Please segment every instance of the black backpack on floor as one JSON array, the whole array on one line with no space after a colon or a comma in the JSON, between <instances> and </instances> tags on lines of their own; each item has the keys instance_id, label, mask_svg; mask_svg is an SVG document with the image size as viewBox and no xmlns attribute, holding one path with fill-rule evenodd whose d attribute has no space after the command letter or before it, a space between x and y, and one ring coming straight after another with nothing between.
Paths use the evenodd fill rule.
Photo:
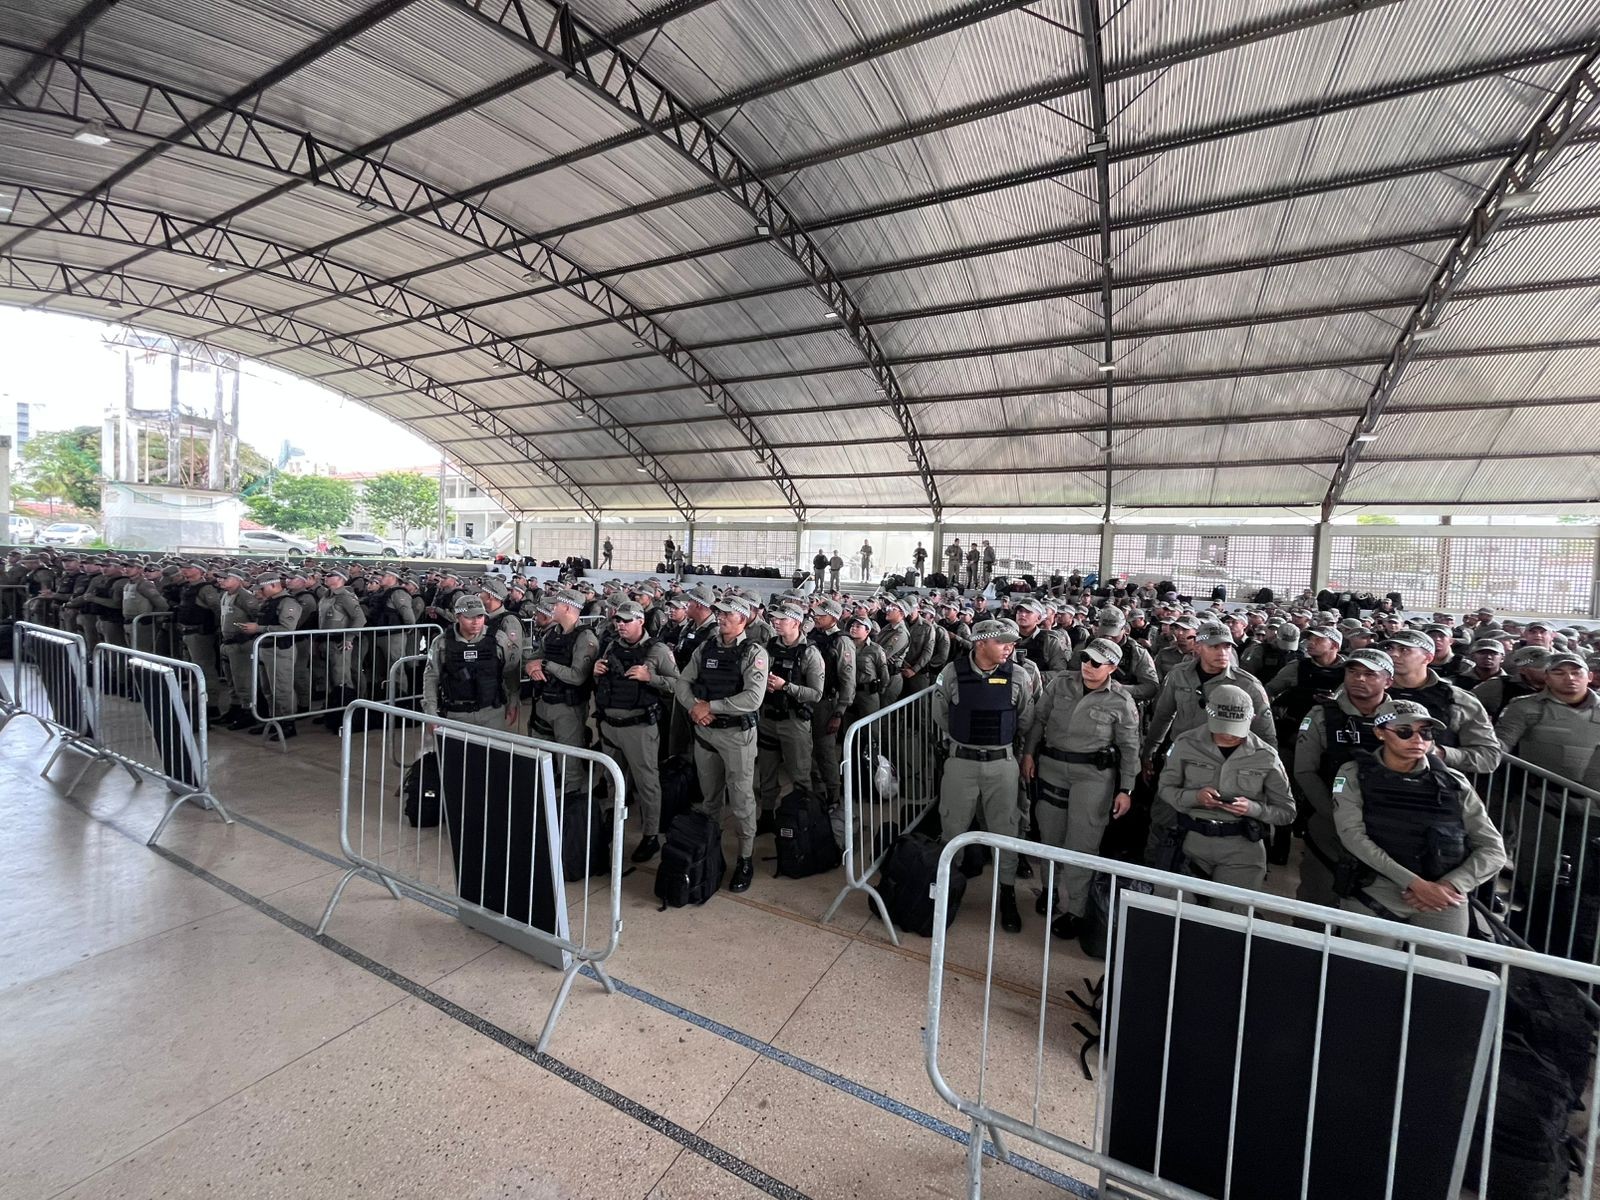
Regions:
<instances>
[{"instance_id":1,"label":"black backpack on floor","mask_svg":"<svg viewBox=\"0 0 1600 1200\"><path fill-rule=\"evenodd\" d=\"M404 815L413 827L430 828L440 825L441 801L441 784L439 762L436 752L429 751L406 768L402 783Z\"/></svg>"},{"instance_id":2,"label":"black backpack on floor","mask_svg":"<svg viewBox=\"0 0 1600 1200\"><path fill-rule=\"evenodd\" d=\"M1087 957L1097 960L1104 960L1109 956L1110 924L1116 901L1111 884L1111 876L1104 873L1096 873L1090 883L1088 900L1079 937L1080 948ZM1153 886L1145 881L1118 877L1118 891L1123 888L1148 894L1153 893Z\"/></svg>"},{"instance_id":3,"label":"black backpack on floor","mask_svg":"<svg viewBox=\"0 0 1600 1200\"><path fill-rule=\"evenodd\" d=\"M896 839L885 859L877 888L888 910L887 915L897 928L927 937L933 935L934 903L930 893L936 878L941 844L919 833L910 833ZM955 919L967 885L967 877L954 869L950 876L950 894L946 923L947 927Z\"/></svg>"},{"instance_id":4,"label":"black backpack on floor","mask_svg":"<svg viewBox=\"0 0 1600 1200\"><path fill-rule=\"evenodd\" d=\"M662 902L662 908L703 904L720 889L726 863L723 855L720 822L703 813L690 811L676 817L666 831L655 882L655 894Z\"/></svg>"},{"instance_id":5,"label":"black backpack on floor","mask_svg":"<svg viewBox=\"0 0 1600 1200\"><path fill-rule=\"evenodd\" d=\"M692 760L686 756L675 755L666 759L659 769L661 799L660 828L665 832L677 816L694 808L702 799L697 773Z\"/></svg>"},{"instance_id":6,"label":"black backpack on floor","mask_svg":"<svg viewBox=\"0 0 1600 1200\"><path fill-rule=\"evenodd\" d=\"M796 789L781 799L776 810L776 875L801 878L831 870L839 865L842 856L834 836L829 815L821 797L805 789Z\"/></svg>"},{"instance_id":7,"label":"black backpack on floor","mask_svg":"<svg viewBox=\"0 0 1600 1200\"><path fill-rule=\"evenodd\" d=\"M565 794L562 805L562 862L564 879L569 882L608 872L611 846L611 823L606 810L597 805L591 815L588 799L582 792Z\"/></svg>"}]
</instances>

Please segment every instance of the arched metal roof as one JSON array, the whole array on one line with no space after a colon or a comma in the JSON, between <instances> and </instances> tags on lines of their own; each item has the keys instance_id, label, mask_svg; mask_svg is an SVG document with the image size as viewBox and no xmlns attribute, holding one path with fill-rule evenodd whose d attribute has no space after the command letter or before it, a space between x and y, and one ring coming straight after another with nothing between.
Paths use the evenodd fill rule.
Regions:
<instances>
[{"instance_id":1,"label":"arched metal roof","mask_svg":"<svg viewBox=\"0 0 1600 1200\"><path fill-rule=\"evenodd\" d=\"M644 9L616 0L386 0L364 7L348 0L2 0L0 11L0 302L110 318L228 348L333 386L434 441L514 512L748 512L1201 509L1403 504L1478 507L1600 503L1600 122L1600 13L1590 4L1432 0L836 0L833 4L671 0Z\"/></svg>"}]
</instances>

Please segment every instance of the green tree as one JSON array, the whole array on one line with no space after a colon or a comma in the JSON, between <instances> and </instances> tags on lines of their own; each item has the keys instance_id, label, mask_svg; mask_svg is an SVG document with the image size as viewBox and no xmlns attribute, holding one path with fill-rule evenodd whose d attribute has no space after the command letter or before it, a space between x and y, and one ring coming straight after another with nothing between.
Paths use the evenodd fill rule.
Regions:
<instances>
[{"instance_id":1,"label":"green tree","mask_svg":"<svg viewBox=\"0 0 1600 1200\"><path fill-rule=\"evenodd\" d=\"M362 505L375 522L394 531L398 543L404 543L410 530L429 524L436 519L439 501L438 480L429 476L399 472L385 472L368 481L364 487Z\"/></svg>"},{"instance_id":2,"label":"green tree","mask_svg":"<svg viewBox=\"0 0 1600 1200\"><path fill-rule=\"evenodd\" d=\"M1391 526L1399 523L1393 516L1377 514L1362 514L1357 517L1357 525L1376 526L1374 525Z\"/></svg>"},{"instance_id":3,"label":"green tree","mask_svg":"<svg viewBox=\"0 0 1600 1200\"><path fill-rule=\"evenodd\" d=\"M349 523L356 501L354 487L347 481L317 476L293 476L280 474L273 479L267 491L248 497L246 503L254 519L279 530L308 534L334 530Z\"/></svg>"},{"instance_id":4,"label":"green tree","mask_svg":"<svg viewBox=\"0 0 1600 1200\"><path fill-rule=\"evenodd\" d=\"M48 503L53 514L56 504L65 504L79 509L98 512L100 505L100 466L99 453L100 429L83 425L72 430L41 433L30 438L20 451L18 494L24 498Z\"/></svg>"}]
</instances>

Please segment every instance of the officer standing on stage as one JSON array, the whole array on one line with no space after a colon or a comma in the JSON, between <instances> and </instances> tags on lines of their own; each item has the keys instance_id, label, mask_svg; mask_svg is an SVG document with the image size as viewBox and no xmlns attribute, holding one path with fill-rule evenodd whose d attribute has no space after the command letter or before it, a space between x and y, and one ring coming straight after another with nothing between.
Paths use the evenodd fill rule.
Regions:
<instances>
[{"instance_id":1,"label":"officer standing on stage","mask_svg":"<svg viewBox=\"0 0 1600 1200\"><path fill-rule=\"evenodd\" d=\"M679 678L675 691L679 705L687 711L694 730L695 760L706 811L716 816L723 805L732 812L738 828L739 851L729 884L730 892L748 891L753 877L753 854L757 820L755 782L757 713L767 694L768 659L765 647L747 640L744 632L750 617L749 603L741 597L731 596L715 604L719 635L700 644Z\"/></svg>"},{"instance_id":2,"label":"officer standing on stage","mask_svg":"<svg viewBox=\"0 0 1600 1200\"><path fill-rule=\"evenodd\" d=\"M813 758L813 786L818 787L830 807L841 802L841 743L846 716L854 702L857 688L856 647L841 625L842 608L835 600L823 599L813 611L813 627L807 638L821 655L824 669L822 697L814 708L812 730Z\"/></svg>"},{"instance_id":3,"label":"officer standing on stage","mask_svg":"<svg viewBox=\"0 0 1600 1200\"><path fill-rule=\"evenodd\" d=\"M1381 748L1375 753L1360 751L1342 767L1333 787L1335 825L1346 857L1337 886L1344 910L1371 913L1405 924L1465 936L1469 927L1468 897L1474 889L1495 877L1507 861L1503 841L1468 779L1433 753L1435 735L1443 726L1422 702L1389 699L1375 714L1374 729Z\"/></svg>"},{"instance_id":4,"label":"officer standing on stage","mask_svg":"<svg viewBox=\"0 0 1600 1200\"><path fill-rule=\"evenodd\" d=\"M428 646L422 684L422 712L485 728L515 730L520 718L518 691L521 664L519 643L503 631L488 630L485 607L479 597L462 591L453 602L453 622Z\"/></svg>"},{"instance_id":5,"label":"officer standing on stage","mask_svg":"<svg viewBox=\"0 0 1600 1200\"><path fill-rule=\"evenodd\" d=\"M660 743L659 724L663 702L673 694L679 674L671 649L645 632L645 612L635 601L620 603L611 618L615 634L594 664L596 715L602 749L616 758L624 771L630 802L637 800L641 816L641 840L632 855L632 862L645 863L659 853L662 795L659 771Z\"/></svg>"},{"instance_id":6,"label":"officer standing on stage","mask_svg":"<svg viewBox=\"0 0 1600 1200\"><path fill-rule=\"evenodd\" d=\"M585 600L581 593L568 589L556 594L551 623L541 639L530 643L526 650L525 675L536 684L538 694L530 724L533 737L580 749L588 747L587 711L590 683L599 648L595 633L578 622Z\"/></svg>"},{"instance_id":7,"label":"officer standing on stage","mask_svg":"<svg viewBox=\"0 0 1600 1200\"><path fill-rule=\"evenodd\" d=\"M810 788L813 762L813 720L825 686L825 665L820 651L801 634L806 611L797 602L775 606L770 613L776 634L767 642L768 673L758 729L758 796L763 826L770 821L781 795L780 765L796 787Z\"/></svg>"},{"instance_id":8,"label":"officer standing on stage","mask_svg":"<svg viewBox=\"0 0 1600 1200\"><path fill-rule=\"evenodd\" d=\"M1028 728L1035 703L1027 681L1009 660L1018 636L1000 621L988 620L974 626L972 653L951 662L941 673L933 689L932 716L948 751L940 792L941 828L948 839L968 831L981 808L986 829L1011 836L1019 827L1018 765L1014 755L1017 738ZM1017 855L1005 850L998 855L999 900L1002 926L1008 933L1021 930L1021 921L1015 898Z\"/></svg>"},{"instance_id":9,"label":"officer standing on stage","mask_svg":"<svg viewBox=\"0 0 1600 1200\"><path fill-rule=\"evenodd\" d=\"M1106 825L1127 813L1138 768L1139 716L1131 691L1113 678L1125 651L1113 641L1096 638L1080 653L1078 670L1056 676L1047 686L1024 738L1021 774L1024 781L1038 780L1036 816L1040 842L1089 855L1099 855ZM1063 866L1056 904L1061 913L1052 926L1053 933L1066 939L1077 935L1087 906L1092 870ZM1048 898L1042 890L1035 910L1043 915Z\"/></svg>"}]
</instances>

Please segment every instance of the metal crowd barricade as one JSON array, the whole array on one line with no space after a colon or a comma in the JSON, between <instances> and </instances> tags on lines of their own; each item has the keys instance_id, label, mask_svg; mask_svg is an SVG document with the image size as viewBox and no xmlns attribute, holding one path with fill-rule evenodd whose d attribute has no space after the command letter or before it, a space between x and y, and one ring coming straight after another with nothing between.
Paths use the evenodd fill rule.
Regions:
<instances>
[{"instance_id":1,"label":"metal crowd barricade","mask_svg":"<svg viewBox=\"0 0 1600 1200\"><path fill-rule=\"evenodd\" d=\"M608 994L616 990L603 965L617 948L621 927L622 842L627 798L621 769L608 755L535 740L515 733L363 700L355 702L345 714L340 795L340 847L351 866L335 886L317 931L324 932L350 880L359 874L380 880L398 899L402 890L453 910L460 921L562 970L561 980L536 1045L543 1052L579 971L588 966ZM410 817L404 779L411 768L421 773ZM433 753L437 774L425 771L419 759ZM605 888L591 890L589 878L604 874ZM397 768L391 756L396 747L409 768Z\"/></svg>"},{"instance_id":2,"label":"metal crowd barricade","mask_svg":"<svg viewBox=\"0 0 1600 1200\"><path fill-rule=\"evenodd\" d=\"M830 922L852 891L865 891L894 945L899 945L897 931L873 882L896 834L912 831L938 803L936 741L931 704L934 690L927 687L847 726L840 755L844 820L844 873L847 881L821 919Z\"/></svg>"},{"instance_id":3,"label":"metal crowd barricade","mask_svg":"<svg viewBox=\"0 0 1600 1200\"><path fill-rule=\"evenodd\" d=\"M62 753L70 749L84 756L86 760L67 790L71 791L91 763L103 757L93 741L93 696L90 687L86 646L82 636L26 622L17 622L13 627L12 678L8 708L0 716L0 730L19 716L31 717L58 739L55 748L39 774L46 776Z\"/></svg>"},{"instance_id":4,"label":"metal crowd barricade","mask_svg":"<svg viewBox=\"0 0 1600 1200\"><path fill-rule=\"evenodd\" d=\"M141 651L179 660L184 657L181 638L177 636L174 615L171 611L152 612L135 615L128 624L128 642L130 646Z\"/></svg>"},{"instance_id":5,"label":"metal crowd barricade","mask_svg":"<svg viewBox=\"0 0 1600 1200\"><path fill-rule=\"evenodd\" d=\"M24 606L29 595L29 585L23 583L19 584L0 584L0 621L22 621L25 617Z\"/></svg>"},{"instance_id":6,"label":"metal crowd barricade","mask_svg":"<svg viewBox=\"0 0 1600 1200\"><path fill-rule=\"evenodd\" d=\"M420 699L420 671L396 694L387 688L391 669L398 662L415 658L441 630L435 623L264 633L254 637L251 654L250 708L255 720L267 726L267 735L286 751L284 728L287 723L343 712L349 703L362 697L376 697L400 704Z\"/></svg>"},{"instance_id":7,"label":"metal crowd barricade","mask_svg":"<svg viewBox=\"0 0 1600 1200\"><path fill-rule=\"evenodd\" d=\"M946 844L937 872L923 1063L936 1092L970 1122L968 1196L980 1197L984 1155L1012 1162L1010 1139L1025 1141L1086 1168L1101 1196L1153 1195L1178 1200L1230 1200L1248 1163L1237 1145L1247 1133L1239 1113L1250 1071L1260 1076L1263 1026L1248 1024L1288 1005L1297 1021L1312 1019L1309 1053L1298 1061L1294 1083L1275 1084L1270 1103L1303 1106L1303 1138L1275 1196L1327 1196L1329 1163L1356 1151L1385 1177L1373 1196L1413 1194L1395 1186L1402 1129L1427 1128L1437 1114L1406 1088L1414 1051L1453 1037L1448 1056L1461 1071L1460 1138L1453 1146L1451 1197L1467 1189L1480 1200L1516 1200L1526 1192L1502 1185L1525 1167L1520 1157L1496 1167L1494 1155L1520 1143L1512 1134L1522 1107L1501 1103L1502 1085L1526 1069L1528 997L1562 999L1547 1010L1578 1014L1565 1048L1571 1104L1550 1160L1558 1168L1579 1148L1581 1188L1563 1194L1593 1196L1600 1089L1595 1033L1600 1023L1600 967L1527 950L1496 930L1493 940L1466 938L984 832L969 832ZM1049 921L1033 922L1020 938L1037 938L1037 993L1009 979L997 987L998 871L966 888L960 921L987 921L987 940L960 939L965 966L982 976L977 995L961 985L946 993L951 871L955 860L972 845L1025 854L1035 861L1049 912L1065 867L1093 871L1105 897L1107 971L1092 1007L1074 992L1085 960L1051 935ZM1334 1117L1341 1073L1381 1064L1394 1076L1393 1087L1368 1084L1390 1134L1358 1147L1318 1138L1318 1117ZM1481 1026L1440 1024L1417 1007L1442 980L1480 996ZM1334 962L1379 972L1400 998L1381 1035L1366 1009L1375 975L1359 976L1371 990L1330 982ZM1204 1144L1219 1177L1202 1192L1175 1178L1196 1171L1182 1139L1203 1118L1216 1135ZM1304 956L1294 986L1316 986L1315 1000L1282 992L1288 977L1261 965L1252 991L1252 961L1270 964L1285 945ZM1132 913L1169 922L1171 949L1144 941L1134 956L1125 931ZM1125 1103L1146 1123L1143 1143L1112 1129ZM1240 939L1223 964L1202 932L1220 929ZM1140 1148L1147 1165L1135 1166L1110 1152L1117 1137ZM1199 1036L1211 1057L1198 1081L1193 1060L1182 1057ZM1133 1084L1116 1093L1120 1056L1131 1078L1155 1080L1149 1091ZM1123 984L1124 968L1138 978L1167 975L1160 987ZM1363 1051L1342 1056L1326 1042L1349 1048L1354 1017ZM1196 1105L1195 1088L1223 1089L1215 1105ZM1238 972L1224 982L1183 975L1187 970ZM1221 1045L1214 1024L1195 1030L1198 1011L1220 1015ZM1081 1024L1087 1016L1101 1020L1101 1037ZM1136 1029L1118 1042L1119 1019ZM1284 1124L1301 1129L1301 1107ZM1264 994L1283 1003L1261 1007Z\"/></svg>"},{"instance_id":8,"label":"metal crowd barricade","mask_svg":"<svg viewBox=\"0 0 1600 1200\"><path fill-rule=\"evenodd\" d=\"M125 766L141 784L145 775L162 781L175 796L146 842L154 845L181 804L192 803L203 809L214 809L224 822L231 825L232 819L210 789L208 762L207 695L203 673L198 665L103 642L93 655L94 742L101 755Z\"/></svg>"},{"instance_id":9,"label":"metal crowd barricade","mask_svg":"<svg viewBox=\"0 0 1600 1200\"><path fill-rule=\"evenodd\" d=\"M1473 779L1494 823L1506 841L1509 862L1499 882L1497 901L1508 926L1536 950L1600 964L1600 793L1513 755L1505 755L1499 770Z\"/></svg>"}]
</instances>

